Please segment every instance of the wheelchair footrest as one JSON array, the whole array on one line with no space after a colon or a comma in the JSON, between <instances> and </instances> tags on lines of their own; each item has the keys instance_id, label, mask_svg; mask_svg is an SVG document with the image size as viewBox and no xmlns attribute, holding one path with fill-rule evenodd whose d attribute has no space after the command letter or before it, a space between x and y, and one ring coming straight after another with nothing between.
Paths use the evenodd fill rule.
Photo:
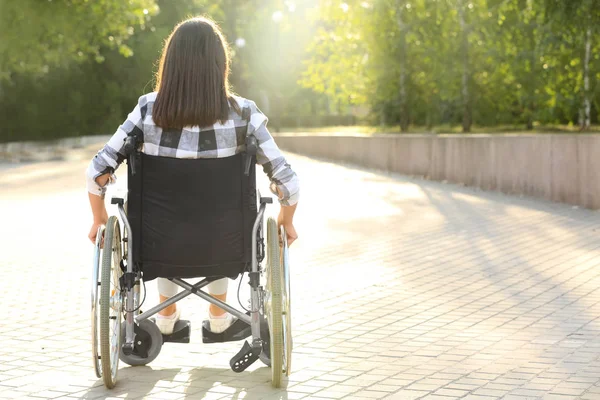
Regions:
<instances>
[{"instance_id":1,"label":"wheelchair footrest","mask_svg":"<svg viewBox=\"0 0 600 400\"><path fill-rule=\"evenodd\" d=\"M252 335L251 326L244 322L238 319L231 326L221 333L214 333L210 331L210 324L208 320L203 321L202 326L203 343L219 343L235 341L240 341Z\"/></svg>"},{"instance_id":2,"label":"wheelchair footrest","mask_svg":"<svg viewBox=\"0 0 600 400\"><path fill-rule=\"evenodd\" d=\"M169 342L174 343L190 343L191 325L191 321L182 320L178 320L175 325L172 335L163 335L163 343Z\"/></svg>"},{"instance_id":3,"label":"wheelchair footrest","mask_svg":"<svg viewBox=\"0 0 600 400\"><path fill-rule=\"evenodd\" d=\"M238 373L242 372L251 365L258 359L261 352L261 348L255 349L245 340L243 347L230 361L230 366L233 371Z\"/></svg>"}]
</instances>

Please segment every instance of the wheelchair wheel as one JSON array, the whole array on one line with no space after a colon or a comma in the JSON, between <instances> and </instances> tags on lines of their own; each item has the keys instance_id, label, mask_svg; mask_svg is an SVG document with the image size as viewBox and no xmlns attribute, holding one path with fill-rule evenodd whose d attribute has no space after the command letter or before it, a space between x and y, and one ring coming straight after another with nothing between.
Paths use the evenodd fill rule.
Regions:
<instances>
[{"instance_id":1,"label":"wheelchair wheel","mask_svg":"<svg viewBox=\"0 0 600 400\"><path fill-rule=\"evenodd\" d=\"M281 234L282 246L281 260L283 285L282 290L283 338L284 342L284 350L283 369L286 376L289 376L291 372L293 344L292 333L291 300L291 285L290 276L289 255L287 241L287 235L284 227L281 227L280 234Z\"/></svg>"},{"instance_id":2,"label":"wheelchair wheel","mask_svg":"<svg viewBox=\"0 0 600 400\"><path fill-rule=\"evenodd\" d=\"M133 354L127 355L121 349L119 355L120 359L125 363L131 366L142 366L151 362L157 357L161 350L163 342L163 337L159 329L156 324L149 320L143 320L134 325L135 339ZM126 323L123 321L121 328L121 337L124 338L125 336Z\"/></svg>"},{"instance_id":3,"label":"wheelchair wheel","mask_svg":"<svg viewBox=\"0 0 600 400\"><path fill-rule=\"evenodd\" d=\"M102 369L99 356L99 339L98 335L99 325L99 309L98 298L99 276L100 262L102 254L101 244L104 233L104 228L99 226L97 233L94 251L92 271L91 288L91 312L92 354L95 371L97 377L102 378Z\"/></svg>"},{"instance_id":4,"label":"wheelchair wheel","mask_svg":"<svg viewBox=\"0 0 600 400\"><path fill-rule=\"evenodd\" d=\"M100 361L104 383L107 388L114 388L117 379L120 345L120 324L122 317L122 292L120 286L122 252L119 223L117 217L111 216L106 225L102 258L100 289L100 314L99 319L100 331Z\"/></svg>"},{"instance_id":5,"label":"wheelchair wheel","mask_svg":"<svg viewBox=\"0 0 600 400\"><path fill-rule=\"evenodd\" d=\"M272 218L268 218L267 223L267 250L268 254L267 273L267 295L268 303L266 314L269 327L269 333L270 355L272 378L272 386L278 388L281 386L281 382L283 370L284 347L283 322L282 308L283 286L282 268L280 256L280 248L277 222Z\"/></svg>"}]
</instances>

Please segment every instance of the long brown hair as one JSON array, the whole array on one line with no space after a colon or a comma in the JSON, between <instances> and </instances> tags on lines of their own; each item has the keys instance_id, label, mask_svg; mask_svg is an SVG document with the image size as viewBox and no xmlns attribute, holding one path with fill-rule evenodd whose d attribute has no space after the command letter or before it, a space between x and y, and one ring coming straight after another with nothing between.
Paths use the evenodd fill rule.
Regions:
<instances>
[{"instance_id":1,"label":"long brown hair","mask_svg":"<svg viewBox=\"0 0 600 400\"><path fill-rule=\"evenodd\" d=\"M220 120L223 124L229 117L230 103L239 112L237 104L233 99L228 80L230 69L229 47L220 29L216 23L205 17L195 17L179 23L165 42L156 79L155 90L158 94L153 107L152 116L156 125L164 129L180 129L186 126L210 126Z\"/></svg>"}]
</instances>

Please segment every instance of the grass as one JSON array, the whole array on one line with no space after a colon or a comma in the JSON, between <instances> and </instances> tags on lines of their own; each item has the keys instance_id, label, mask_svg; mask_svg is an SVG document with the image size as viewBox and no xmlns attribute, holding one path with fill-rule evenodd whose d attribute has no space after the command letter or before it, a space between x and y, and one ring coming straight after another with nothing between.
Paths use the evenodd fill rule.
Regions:
<instances>
[{"instance_id":1,"label":"grass","mask_svg":"<svg viewBox=\"0 0 600 400\"><path fill-rule=\"evenodd\" d=\"M480 126L473 125L470 133L477 134L512 133L518 134L547 133L555 134L560 133L571 134L576 133L600 133L600 125L596 125L585 131L581 132L578 126L566 125L535 125L533 130L527 131L523 125ZM400 133L400 126L377 126L358 125L354 126L304 127L296 128L282 128L280 133L326 134L331 135L370 135L380 133ZM407 133L459 134L462 134L462 127L458 125L441 125L429 129L425 127L411 126Z\"/></svg>"}]
</instances>

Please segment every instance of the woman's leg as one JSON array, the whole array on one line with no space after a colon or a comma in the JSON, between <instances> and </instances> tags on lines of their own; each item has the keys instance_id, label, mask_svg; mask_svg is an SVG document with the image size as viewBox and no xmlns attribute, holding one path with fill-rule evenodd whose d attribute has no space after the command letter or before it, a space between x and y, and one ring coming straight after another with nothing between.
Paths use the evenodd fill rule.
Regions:
<instances>
[{"instance_id":1,"label":"woman's leg","mask_svg":"<svg viewBox=\"0 0 600 400\"><path fill-rule=\"evenodd\" d=\"M162 303L178 293L180 287L169 280L164 278L157 278L158 289L159 293L160 301ZM159 312L159 315L166 316L170 316L176 312L176 304L172 304Z\"/></svg>"},{"instance_id":2,"label":"woman's leg","mask_svg":"<svg viewBox=\"0 0 600 400\"><path fill-rule=\"evenodd\" d=\"M229 278L224 278L211 282L208 286L208 291L211 295L220 300L224 302L226 301ZM211 303L209 307L210 316L219 317L225 314L225 310L222 309L216 306Z\"/></svg>"},{"instance_id":3,"label":"woman's leg","mask_svg":"<svg viewBox=\"0 0 600 400\"><path fill-rule=\"evenodd\" d=\"M209 307L209 316L210 330L214 333L220 333L225 331L230 326L234 320L232 315L228 313L224 310L216 306L211 303ZM211 282L208 286L208 290L211 295L220 300L225 302L226 301L229 278L224 278Z\"/></svg>"}]
</instances>

